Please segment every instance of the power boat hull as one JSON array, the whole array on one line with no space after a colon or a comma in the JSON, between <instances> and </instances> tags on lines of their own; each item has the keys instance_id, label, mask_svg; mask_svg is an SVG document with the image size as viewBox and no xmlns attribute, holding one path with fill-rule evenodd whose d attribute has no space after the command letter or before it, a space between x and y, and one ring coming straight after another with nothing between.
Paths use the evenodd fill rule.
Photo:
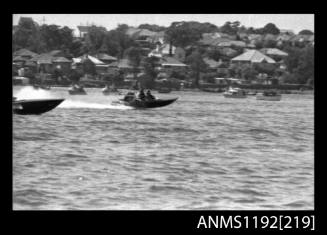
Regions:
<instances>
[{"instance_id":1,"label":"power boat hull","mask_svg":"<svg viewBox=\"0 0 327 235\"><path fill-rule=\"evenodd\" d=\"M86 91L84 90L68 90L69 94L72 95L87 95Z\"/></svg>"},{"instance_id":2,"label":"power boat hull","mask_svg":"<svg viewBox=\"0 0 327 235\"><path fill-rule=\"evenodd\" d=\"M145 101L137 99L132 101L122 101L125 105L130 106L136 108L144 109L145 108L156 108L166 106L171 104L177 100L179 98L175 98L173 99L164 99L166 100L161 99L149 100Z\"/></svg>"},{"instance_id":3,"label":"power boat hull","mask_svg":"<svg viewBox=\"0 0 327 235\"><path fill-rule=\"evenodd\" d=\"M53 109L58 106L58 105L64 101L64 99L31 99L29 100L14 100L13 103L13 111L15 114L26 115L38 115L49 111Z\"/></svg>"}]
</instances>

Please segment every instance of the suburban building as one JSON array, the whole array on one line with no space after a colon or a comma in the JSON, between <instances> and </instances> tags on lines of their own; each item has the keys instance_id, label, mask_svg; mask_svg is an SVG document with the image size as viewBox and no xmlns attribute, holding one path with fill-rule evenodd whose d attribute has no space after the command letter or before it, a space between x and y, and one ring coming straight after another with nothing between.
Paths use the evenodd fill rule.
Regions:
<instances>
[{"instance_id":1,"label":"suburban building","mask_svg":"<svg viewBox=\"0 0 327 235\"><path fill-rule=\"evenodd\" d=\"M249 50L244 53L232 59L231 60L232 63L247 63L251 64L258 63L262 63L275 64L276 62L275 60L265 55L259 51L257 50Z\"/></svg>"},{"instance_id":2,"label":"suburban building","mask_svg":"<svg viewBox=\"0 0 327 235\"><path fill-rule=\"evenodd\" d=\"M283 59L288 56L288 53L285 52L277 48L264 48L260 50L262 53L272 58L277 61L281 61Z\"/></svg>"}]
</instances>

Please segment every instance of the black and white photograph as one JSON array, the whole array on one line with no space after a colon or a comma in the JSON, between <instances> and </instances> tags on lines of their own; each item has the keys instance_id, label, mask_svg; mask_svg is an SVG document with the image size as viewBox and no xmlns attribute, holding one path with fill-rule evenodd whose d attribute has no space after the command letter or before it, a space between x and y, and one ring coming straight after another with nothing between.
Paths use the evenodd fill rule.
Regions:
<instances>
[{"instance_id":1,"label":"black and white photograph","mask_svg":"<svg viewBox=\"0 0 327 235\"><path fill-rule=\"evenodd\" d=\"M13 211L38 210L143 210L182 210L235 210L239 211L254 210L314 210L314 46L314 14L39 14L12 14L12 207Z\"/></svg>"}]
</instances>

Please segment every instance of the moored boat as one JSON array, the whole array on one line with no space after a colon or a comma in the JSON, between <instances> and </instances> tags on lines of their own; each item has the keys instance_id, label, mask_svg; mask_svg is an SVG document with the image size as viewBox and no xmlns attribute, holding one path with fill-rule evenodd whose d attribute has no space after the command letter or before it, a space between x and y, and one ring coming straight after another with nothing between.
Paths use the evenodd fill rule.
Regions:
<instances>
[{"instance_id":1,"label":"moored boat","mask_svg":"<svg viewBox=\"0 0 327 235\"><path fill-rule=\"evenodd\" d=\"M42 85L36 84L35 85L34 83L33 88L37 90L40 89L46 90L50 90L52 88L50 86L46 86L41 84Z\"/></svg>"},{"instance_id":2,"label":"moored boat","mask_svg":"<svg viewBox=\"0 0 327 235\"><path fill-rule=\"evenodd\" d=\"M111 93L119 93L120 95L120 91L115 87L110 87L107 85L102 89L102 93L105 95L109 95Z\"/></svg>"},{"instance_id":3,"label":"moored boat","mask_svg":"<svg viewBox=\"0 0 327 235\"><path fill-rule=\"evenodd\" d=\"M249 96L253 96L257 95L257 92L255 91L248 91L247 94Z\"/></svg>"},{"instance_id":4,"label":"moored boat","mask_svg":"<svg viewBox=\"0 0 327 235\"><path fill-rule=\"evenodd\" d=\"M222 94L225 96L223 97L228 98L246 98L247 96L245 91L239 88L230 88Z\"/></svg>"},{"instance_id":5,"label":"moored boat","mask_svg":"<svg viewBox=\"0 0 327 235\"><path fill-rule=\"evenodd\" d=\"M87 95L87 94L83 87L76 84L72 86L68 89L69 94L72 95Z\"/></svg>"},{"instance_id":6,"label":"moored boat","mask_svg":"<svg viewBox=\"0 0 327 235\"><path fill-rule=\"evenodd\" d=\"M274 91L265 91L262 93L258 93L256 97L257 100L261 100L274 101L280 101L281 99L281 94L278 93Z\"/></svg>"},{"instance_id":7,"label":"moored boat","mask_svg":"<svg viewBox=\"0 0 327 235\"><path fill-rule=\"evenodd\" d=\"M58 105L64 101L64 99L35 99L21 100L17 100L14 96L13 103L13 112L16 114L24 115L33 114L37 115L40 114L47 112L53 109L58 106Z\"/></svg>"}]
</instances>

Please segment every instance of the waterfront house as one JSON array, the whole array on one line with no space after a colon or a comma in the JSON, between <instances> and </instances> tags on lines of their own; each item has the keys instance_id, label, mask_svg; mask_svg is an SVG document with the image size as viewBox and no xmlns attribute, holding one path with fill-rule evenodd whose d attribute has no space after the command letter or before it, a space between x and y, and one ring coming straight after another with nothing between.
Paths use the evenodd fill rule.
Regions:
<instances>
[{"instance_id":1,"label":"waterfront house","mask_svg":"<svg viewBox=\"0 0 327 235\"><path fill-rule=\"evenodd\" d=\"M68 74L70 72L71 68L72 61L64 57L54 57L52 61L53 65L57 70L62 72L64 74Z\"/></svg>"},{"instance_id":2,"label":"waterfront house","mask_svg":"<svg viewBox=\"0 0 327 235\"><path fill-rule=\"evenodd\" d=\"M38 54L31 51L27 49L23 48L24 49L20 49L14 52L13 55L15 57L20 56L20 58L23 58L28 60L34 57L35 56L39 55Z\"/></svg>"},{"instance_id":3,"label":"waterfront house","mask_svg":"<svg viewBox=\"0 0 327 235\"><path fill-rule=\"evenodd\" d=\"M95 57L101 61L106 64L110 64L117 61L118 59L115 57L109 55L105 53L100 53L94 56Z\"/></svg>"},{"instance_id":4,"label":"waterfront house","mask_svg":"<svg viewBox=\"0 0 327 235\"><path fill-rule=\"evenodd\" d=\"M285 52L277 48L264 48L260 50L262 53L272 58L276 61L280 61L289 55Z\"/></svg>"},{"instance_id":5,"label":"waterfront house","mask_svg":"<svg viewBox=\"0 0 327 235\"><path fill-rule=\"evenodd\" d=\"M154 44L158 43L162 45L163 43L164 45L164 40L165 32L163 31L159 31L161 32L155 32L155 34L149 37L149 41L150 40L152 44Z\"/></svg>"},{"instance_id":6,"label":"waterfront house","mask_svg":"<svg viewBox=\"0 0 327 235\"><path fill-rule=\"evenodd\" d=\"M276 62L276 61L268 56L264 55L264 54L257 50L249 50L244 53L232 59L231 60L232 63L247 63L251 64L256 63L256 64L261 63L275 64Z\"/></svg>"},{"instance_id":7,"label":"waterfront house","mask_svg":"<svg viewBox=\"0 0 327 235\"><path fill-rule=\"evenodd\" d=\"M188 66L180 61L173 57L166 56L162 58L161 58L159 62L160 67L160 71L165 72L170 75L173 71L178 72L185 73L185 70L186 72Z\"/></svg>"},{"instance_id":8,"label":"waterfront house","mask_svg":"<svg viewBox=\"0 0 327 235\"><path fill-rule=\"evenodd\" d=\"M85 37L88 33L91 27L89 26L77 26L77 28L79 32L79 38L85 38Z\"/></svg>"}]
</instances>

